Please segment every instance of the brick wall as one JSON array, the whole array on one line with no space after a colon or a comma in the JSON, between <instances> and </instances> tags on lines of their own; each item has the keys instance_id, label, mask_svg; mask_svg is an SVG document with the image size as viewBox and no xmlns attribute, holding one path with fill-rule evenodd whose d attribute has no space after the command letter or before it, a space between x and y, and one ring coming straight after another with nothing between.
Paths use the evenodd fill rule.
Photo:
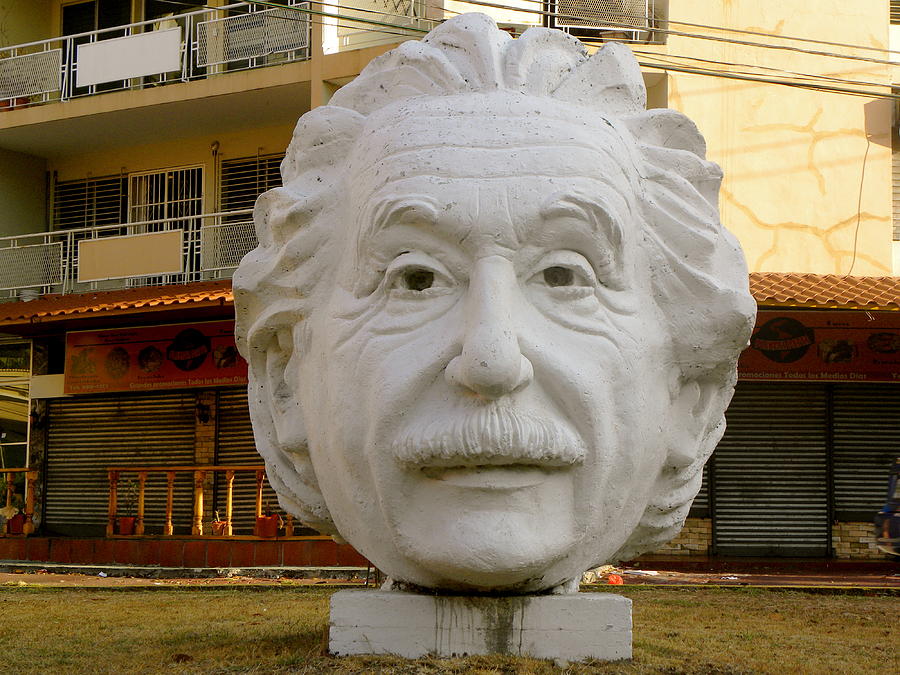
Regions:
<instances>
[{"instance_id":1,"label":"brick wall","mask_svg":"<svg viewBox=\"0 0 900 675\"><path fill-rule=\"evenodd\" d=\"M839 559L883 559L889 556L876 547L873 522L838 522L832 526L832 539L835 557Z\"/></svg>"},{"instance_id":2,"label":"brick wall","mask_svg":"<svg viewBox=\"0 0 900 675\"><path fill-rule=\"evenodd\" d=\"M667 544L654 552L655 554L674 555L708 555L711 544L711 520L707 518L687 518L684 527L677 537Z\"/></svg>"}]
</instances>

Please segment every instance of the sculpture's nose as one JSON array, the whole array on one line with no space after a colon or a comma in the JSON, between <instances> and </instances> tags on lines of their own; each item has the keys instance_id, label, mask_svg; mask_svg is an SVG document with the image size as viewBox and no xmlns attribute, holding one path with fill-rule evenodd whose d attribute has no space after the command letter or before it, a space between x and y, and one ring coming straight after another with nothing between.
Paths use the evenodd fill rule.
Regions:
<instances>
[{"instance_id":1,"label":"sculpture's nose","mask_svg":"<svg viewBox=\"0 0 900 675\"><path fill-rule=\"evenodd\" d=\"M450 361L444 374L451 384L464 387L484 398L495 399L514 392L527 385L533 378L533 365L521 352L514 318L519 300L518 284L512 263L503 257L495 255L478 260L473 269L466 298L464 335L461 353Z\"/></svg>"}]
</instances>

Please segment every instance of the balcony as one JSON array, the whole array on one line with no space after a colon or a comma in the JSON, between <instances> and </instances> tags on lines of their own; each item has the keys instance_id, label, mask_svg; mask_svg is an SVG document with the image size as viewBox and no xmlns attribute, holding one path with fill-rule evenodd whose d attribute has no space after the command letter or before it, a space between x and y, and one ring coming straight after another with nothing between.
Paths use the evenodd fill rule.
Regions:
<instances>
[{"instance_id":1,"label":"balcony","mask_svg":"<svg viewBox=\"0 0 900 675\"><path fill-rule=\"evenodd\" d=\"M184 283L228 278L246 253L258 245L250 209L239 210L112 225L71 229L0 238L0 301L27 300L49 293L65 294Z\"/></svg>"},{"instance_id":2,"label":"balcony","mask_svg":"<svg viewBox=\"0 0 900 675\"><path fill-rule=\"evenodd\" d=\"M212 77L222 74L309 59L310 33L309 3L292 2L292 8L267 8L249 3L236 3L216 9L191 12L163 20L153 20L8 47L0 48L0 107L11 108L62 101L115 91L153 87Z\"/></svg>"}]
</instances>

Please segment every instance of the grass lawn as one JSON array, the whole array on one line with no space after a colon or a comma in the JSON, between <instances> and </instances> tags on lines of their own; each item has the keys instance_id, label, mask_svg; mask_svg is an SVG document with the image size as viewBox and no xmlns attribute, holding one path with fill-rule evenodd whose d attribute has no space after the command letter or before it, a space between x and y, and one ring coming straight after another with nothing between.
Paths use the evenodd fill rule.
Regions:
<instances>
[{"instance_id":1,"label":"grass lawn","mask_svg":"<svg viewBox=\"0 0 900 675\"><path fill-rule=\"evenodd\" d=\"M561 669L546 662L513 657L475 657L464 659L424 659L410 662L384 657L334 659L326 654L329 588L285 586L213 589L171 588L143 590L69 589L18 587L0 589L0 614L6 627L0 638L0 673L161 673L367 673L393 675L420 673L490 675L498 674L677 673L706 674L783 673L900 674L900 655L896 628L900 611L900 598L887 596L830 595L760 589L618 587L616 591L634 600L634 660L627 664L580 664Z\"/></svg>"}]
</instances>

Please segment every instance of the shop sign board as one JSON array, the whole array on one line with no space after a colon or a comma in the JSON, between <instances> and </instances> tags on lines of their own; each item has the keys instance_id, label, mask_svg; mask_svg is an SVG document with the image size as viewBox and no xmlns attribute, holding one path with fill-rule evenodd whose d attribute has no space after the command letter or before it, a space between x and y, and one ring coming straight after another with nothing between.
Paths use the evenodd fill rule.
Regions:
<instances>
[{"instance_id":1,"label":"shop sign board","mask_svg":"<svg viewBox=\"0 0 900 675\"><path fill-rule=\"evenodd\" d=\"M247 364L236 351L233 320L211 322L73 332L67 333L64 390L66 394L79 394L243 385L247 384Z\"/></svg>"},{"instance_id":2,"label":"shop sign board","mask_svg":"<svg viewBox=\"0 0 900 675\"><path fill-rule=\"evenodd\" d=\"M743 380L793 381L872 382L900 382L900 314L895 312L841 311L813 310L801 311L760 310L749 347L742 354L739 363L739 377Z\"/></svg>"}]
</instances>

